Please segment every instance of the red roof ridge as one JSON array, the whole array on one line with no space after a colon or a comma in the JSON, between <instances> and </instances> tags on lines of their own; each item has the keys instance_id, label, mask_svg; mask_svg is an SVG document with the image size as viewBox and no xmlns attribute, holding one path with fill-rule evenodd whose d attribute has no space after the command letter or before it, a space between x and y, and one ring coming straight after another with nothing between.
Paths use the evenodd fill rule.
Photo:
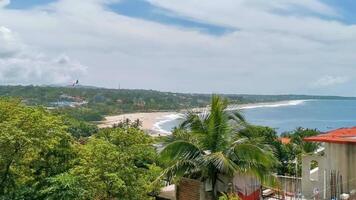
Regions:
<instances>
[{"instance_id":1,"label":"red roof ridge","mask_svg":"<svg viewBox=\"0 0 356 200\"><path fill-rule=\"evenodd\" d=\"M304 138L305 141L316 142L338 143L355 143L356 145L356 126L348 128L341 128L324 133L317 136L315 136Z\"/></svg>"}]
</instances>

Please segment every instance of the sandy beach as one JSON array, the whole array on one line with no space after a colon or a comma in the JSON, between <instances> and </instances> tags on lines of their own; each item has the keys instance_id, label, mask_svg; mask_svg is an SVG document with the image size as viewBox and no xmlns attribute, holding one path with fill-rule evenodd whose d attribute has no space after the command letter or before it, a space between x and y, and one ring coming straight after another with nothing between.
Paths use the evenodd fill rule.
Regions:
<instances>
[{"instance_id":1,"label":"sandy beach","mask_svg":"<svg viewBox=\"0 0 356 200\"><path fill-rule=\"evenodd\" d=\"M113 125L118 123L126 119L130 119L132 121L139 119L142 123L142 126L143 130L148 131L153 134L158 134L158 130L155 129L154 125L161 120L166 116L173 114L178 114L175 112L152 112L148 113L134 113L117 115L113 116L109 116L105 117L105 120L101 122L98 126L99 128L103 128L112 127Z\"/></svg>"},{"instance_id":2,"label":"sandy beach","mask_svg":"<svg viewBox=\"0 0 356 200\"><path fill-rule=\"evenodd\" d=\"M171 120L168 118L172 117L177 116L178 112L149 112L147 113L136 113L124 114L112 116L107 116L103 121L99 123L98 127L101 128L111 127L115 124L126 119L130 119L132 121L139 119L142 123L142 129L148 132L153 136L166 135L170 133L159 129L159 123L165 120ZM275 107L286 106L297 105L307 100L292 100L290 101L269 102L263 103L256 103L236 105L232 105L228 106L227 110L245 109L249 109L263 107ZM191 110L195 112L203 112L208 108L196 108ZM185 111L180 112L184 113Z\"/></svg>"}]
</instances>

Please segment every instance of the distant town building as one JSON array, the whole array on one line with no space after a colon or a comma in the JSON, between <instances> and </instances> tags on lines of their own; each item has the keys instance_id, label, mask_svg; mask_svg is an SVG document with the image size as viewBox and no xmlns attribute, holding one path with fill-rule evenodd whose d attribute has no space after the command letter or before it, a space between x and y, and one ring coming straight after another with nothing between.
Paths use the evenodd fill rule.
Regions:
<instances>
[{"instance_id":1,"label":"distant town building","mask_svg":"<svg viewBox=\"0 0 356 200\"><path fill-rule=\"evenodd\" d=\"M77 96L72 96L65 94L61 94L58 99L58 101L50 103L51 106L58 107L78 107L84 105L88 103L83 97Z\"/></svg>"},{"instance_id":2,"label":"distant town building","mask_svg":"<svg viewBox=\"0 0 356 200\"><path fill-rule=\"evenodd\" d=\"M356 200L356 127L351 128L344 128L331 131L327 133L312 137L305 138L304 140L310 142L319 142L323 143L324 148L323 152L319 152L312 155L307 155L302 158L302 193L306 199L349 199Z\"/></svg>"}]
</instances>

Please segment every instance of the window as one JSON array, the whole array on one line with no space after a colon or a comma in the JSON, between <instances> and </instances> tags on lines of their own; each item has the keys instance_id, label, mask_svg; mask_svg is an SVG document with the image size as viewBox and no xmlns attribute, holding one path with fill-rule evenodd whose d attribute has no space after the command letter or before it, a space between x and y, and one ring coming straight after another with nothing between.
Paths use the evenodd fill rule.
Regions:
<instances>
[{"instance_id":1,"label":"window","mask_svg":"<svg viewBox=\"0 0 356 200\"><path fill-rule=\"evenodd\" d=\"M313 160L310 163L310 180L313 181L318 181L319 179L319 163L317 161Z\"/></svg>"}]
</instances>

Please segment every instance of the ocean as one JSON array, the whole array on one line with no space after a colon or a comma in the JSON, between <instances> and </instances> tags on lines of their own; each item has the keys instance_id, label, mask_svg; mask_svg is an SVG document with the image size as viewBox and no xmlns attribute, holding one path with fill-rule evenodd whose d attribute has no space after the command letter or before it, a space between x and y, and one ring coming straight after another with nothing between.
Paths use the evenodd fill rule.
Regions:
<instances>
[{"instance_id":1,"label":"ocean","mask_svg":"<svg viewBox=\"0 0 356 200\"><path fill-rule=\"evenodd\" d=\"M356 100L298 100L294 101L257 105L246 106L242 107L241 111L249 123L256 125L268 126L275 129L279 134L285 132L292 131L298 127L317 129L324 132L326 131L344 127L351 127L356 126ZM163 134L169 134L173 127L178 125L182 122L184 114L172 114L163 118L154 125L155 129Z\"/></svg>"}]
</instances>

